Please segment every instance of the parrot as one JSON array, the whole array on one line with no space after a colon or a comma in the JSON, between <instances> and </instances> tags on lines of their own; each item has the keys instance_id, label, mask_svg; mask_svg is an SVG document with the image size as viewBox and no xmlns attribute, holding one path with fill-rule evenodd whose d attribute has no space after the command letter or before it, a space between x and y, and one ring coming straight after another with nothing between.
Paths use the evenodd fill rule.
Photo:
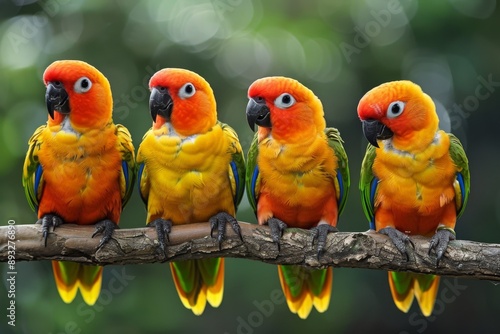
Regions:
<instances>
[{"instance_id":1,"label":"parrot","mask_svg":"<svg viewBox=\"0 0 500 334\"><path fill-rule=\"evenodd\" d=\"M217 229L219 248L225 237L226 224L230 223L233 229L242 241L240 226L235 217L236 211L244 192L245 163L242 149L237 134L229 125L218 121L216 102L213 91L208 82L198 74L190 70L179 68L164 68L155 73L149 81L150 94L149 109L153 122L152 127L145 133L137 154L138 174L138 187L147 210L147 225L156 229L160 249L165 252L169 234L173 225L210 222L211 235ZM218 307L222 302L224 287L224 258L208 258L203 259L169 262L175 287L183 305L197 315L201 315L204 311L207 301L213 307Z\"/></svg>"},{"instance_id":2,"label":"parrot","mask_svg":"<svg viewBox=\"0 0 500 334\"><path fill-rule=\"evenodd\" d=\"M413 245L409 236L416 235L430 237L429 256L434 249L436 255L436 267L443 256L450 240L456 239L455 227L456 221L463 212L468 200L470 187L470 174L466 154L458 138L452 134L439 129L439 121L434 102L417 84L407 80L402 80L384 83L370 90L360 99L357 109L364 135L369 143L361 167L360 186L363 210L370 224L370 229L388 236L399 251L408 259L407 245ZM427 317L432 314L439 286L439 276L404 272L388 272L389 287L397 308L406 313L411 306L415 297L423 315Z\"/></svg>"},{"instance_id":3,"label":"parrot","mask_svg":"<svg viewBox=\"0 0 500 334\"><path fill-rule=\"evenodd\" d=\"M313 92L295 79L279 76L259 78L251 84L248 90L248 103L246 109L247 120L251 129L258 127L248 152L246 178L246 187L248 199L255 212L259 225L269 225L272 239L279 247L279 240L287 227L310 229L313 235L313 240L318 239L317 249L319 257L324 250L328 233L338 231L336 227L339 216L345 205L350 184L348 160L339 131L334 128L327 128L321 101ZM305 320L314 306L319 313L325 312L329 308L333 278L332 268L315 270L293 265L278 265L278 271L280 283L290 311Z\"/></svg>"},{"instance_id":4,"label":"parrot","mask_svg":"<svg viewBox=\"0 0 500 334\"><path fill-rule=\"evenodd\" d=\"M119 222L122 210L130 197L133 188L135 173L135 163L134 148L129 130L122 125L112 123L112 96L109 82L101 72L88 63L77 60L58 60L48 66L43 75L43 80L46 87L45 100L48 113L47 123L38 127L30 139L27 153L24 164L22 181L29 205L38 215L37 223L42 225L42 235L46 247L50 228L54 229L62 224L95 225L95 231L91 237L102 234L98 249L108 242ZM64 261L52 261L52 266L58 292L64 303L72 303L79 289L85 302L89 305L93 305L99 297L102 280L103 267Z\"/></svg>"}]
</instances>

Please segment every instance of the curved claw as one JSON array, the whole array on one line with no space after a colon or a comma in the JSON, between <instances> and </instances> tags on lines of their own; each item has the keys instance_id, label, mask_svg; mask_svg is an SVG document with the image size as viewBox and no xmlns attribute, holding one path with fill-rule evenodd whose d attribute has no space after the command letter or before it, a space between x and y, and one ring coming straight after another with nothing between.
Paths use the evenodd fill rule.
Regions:
<instances>
[{"instance_id":1,"label":"curved claw","mask_svg":"<svg viewBox=\"0 0 500 334\"><path fill-rule=\"evenodd\" d=\"M44 245L46 248L47 244L47 240L49 232L50 227L53 227L53 231L54 231L56 230L54 229L64 223L63 222L62 218L54 214L47 214L40 219L35 223L40 224L41 224L42 228L42 236L44 240Z\"/></svg>"},{"instance_id":2,"label":"curved claw","mask_svg":"<svg viewBox=\"0 0 500 334\"><path fill-rule=\"evenodd\" d=\"M111 240L114 230L118 227L114 222L108 219L105 219L95 224L95 230L91 237L92 238L98 234L103 234L103 237L102 237L98 246L97 249L98 250L105 244Z\"/></svg>"},{"instance_id":3,"label":"curved claw","mask_svg":"<svg viewBox=\"0 0 500 334\"><path fill-rule=\"evenodd\" d=\"M213 233L217 228L218 234L217 239L219 250L221 250L221 244L225 238L226 228L226 223L230 223L234 231L239 237L242 242L243 240L241 233L241 229L236 218L229 214L225 212L220 212L215 215L209 218L209 222L211 227L210 235L213 239Z\"/></svg>"},{"instance_id":4,"label":"curved claw","mask_svg":"<svg viewBox=\"0 0 500 334\"><path fill-rule=\"evenodd\" d=\"M287 224L282 221L279 219L273 217L269 219L268 219L267 223L269 226L271 230L271 235L273 242L277 244L278 250L279 252L280 250L280 239L282 236L285 229L288 228Z\"/></svg>"},{"instance_id":5,"label":"curved claw","mask_svg":"<svg viewBox=\"0 0 500 334\"><path fill-rule=\"evenodd\" d=\"M320 257L323 253L326 245L326 241L328 234L329 233L338 232L339 230L335 227L328 224L319 224L319 225L311 229L311 230L313 234L313 238L312 243L314 244L315 240L318 239L317 259L319 260Z\"/></svg>"},{"instance_id":6,"label":"curved claw","mask_svg":"<svg viewBox=\"0 0 500 334\"><path fill-rule=\"evenodd\" d=\"M456 235L454 229L443 227L445 228L439 228L431 239L429 244L429 248L428 252L429 256L431 252L434 249L436 253L436 267L439 266L439 263L445 252L447 248L448 244L450 240L456 240Z\"/></svg>"},{"instance_id":7,"label":"curved claw","mask_svg":"<svg viewBox=\"0 0 500 334\"><path fill-rule=\"evenodd\" d=\"M172 222L171 220L167 220L160 218L157 219L147 224L148 227L152 227L156 229L157 236L158 238L159 246L163 254L167 257L166 246L169 241L169 233L171 232Z\"/></svg>"},{"instance_id":8,"label":"curved claw","mask_svg":"<svg viewBox=\"0 0 500 334\"><path fill-rule=\"evenodd\" d=\"M392 227L386 227L380 230L377 232L388 236L391 240L395 246L400 252L401 254L405 256L407 262L409 259L409 255L406 247L408 243L412 246L413 250L415 248L414 244L410 238L409 237L409 236L398 230Z\"/></svg>"}]
</instances>

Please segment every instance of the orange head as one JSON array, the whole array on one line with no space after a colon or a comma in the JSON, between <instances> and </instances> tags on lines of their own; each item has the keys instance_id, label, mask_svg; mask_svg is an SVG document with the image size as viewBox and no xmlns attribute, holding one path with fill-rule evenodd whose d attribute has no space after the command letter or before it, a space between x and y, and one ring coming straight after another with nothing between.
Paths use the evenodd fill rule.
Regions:
<instances>
[{"instance_id":1,"label":"orange head","mask_svg":"<svg viewBox=\"0 0 500 334\"><path fill-rule=\"evenodd\" d=\"M174 131L183 136L188 136L205 132L209 130L216 124L217 118L215 97L211 88L207 81L199 75L189 70L174 68L166 68L155 73L150 80L149 85L151 92L149 107L153 121L153 126L156 130L166 123L170 124Z\"/></svg>"},{"instance_id":2,"label":"orange head","mask_svg":"<svg viewBox=\"0 0 500 334\"><path fill-rule=\"evenodd\" d=\"M249 101L246 109L247 119L250 126L253 130L256 123L259 127L259 133L271 132L274 139L289 142L297 142L304 138L304 136L310 136L316 133L324 131L326 125L321 101L316 97L312 91L294 79L283 77L267 77L256 80L249 88L248 93Z\"/></svg>"},{"instance_id":3,"label":"orange head","mask_svg":"<svg viewBox=\"0 0 500 334\"><path fill-rule=\"evenodd\" d=\"M46 85L46 93L45 98L49 115L48 126L59 125L65 120L69 120L70 126L74 129L80 132L94 128L100 128L106 125L112 119L112 96L109 82L104 75L94 67L82 61L72 60L55 61L47 67L43 75L44 84Z\"/></svg>"},{"instance_id":4,"label":"orange head","mask_svg":"<svg viewBox=\"0 0 500 334\"><path fill-rule=\"evenodd\" d=\"M391 138L396 143L405 145L417 140L426 145L432 140L438 128L438 119L432 99L422 91L421 87L410 81L392 81L380 85L370 90L363 96L358 105L358 115L363 124L364 135L372 145L379 147L378 140L383 140Z\"/></svg>"}]
</instances>

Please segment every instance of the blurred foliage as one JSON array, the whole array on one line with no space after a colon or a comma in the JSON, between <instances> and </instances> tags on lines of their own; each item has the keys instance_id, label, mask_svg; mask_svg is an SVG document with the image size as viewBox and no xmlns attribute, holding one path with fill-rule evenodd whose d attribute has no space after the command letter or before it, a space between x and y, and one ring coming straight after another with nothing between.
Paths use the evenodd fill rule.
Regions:
<instances>
[{"instance_id":1,"label":"blurred foliage","mask_svg":"<svg viewBox=\"0 0 500 334\"><path fill-rule=\"evenodd\" d=\"M0 4L0 174L1 181L0 204L4 225L11 218L18 224L34 223L35 217L26 202L21 184L21 172L28 139L35 129L46 120L42 74L47 65L58 59L80 59L93 64L106 75L112 86L115 103L114 120L130 128L137 148L151 121L147 108L148 95L147 82L153 73L162 67L183 67L198 72L211 83L217 98L219 119L232 125L239 134L244 150L248 149L252 135L245 118L246 88L261 76L280 75L294 77L313 90L324 104L327 123L340 129L350 160L353 187L339 225L342 231L363 231L369 228L362 212L357 187L360 165L366 145L356 113L357 102L366 91L384 81L410 79L421 85L436 103L443 129L455 132L466 146L472 175L472 189L469 205L456 228L459 238L498 243L500 239L499 149L497 134L499 130L500 46L499 39L500 19L495 0L401 1L368 1L297 0L257 1L242 0L134 1L2 0ZM322 315L315 312L305 321L291 314L280 295L276 267L252 261L229 259L227 263L224 301L218 309L207 308L203 316L197 317L182 307L174 288L167 265L110 266L105 269L102 295L94 307L87 307L79 296L72 305L66 305L58 298L49 262L17 263L16 328L8 326L5 316L7 304L4 273L0 287L0 333L150 333L171 331L177 333L292 333L395 332L406 333L475 332L488 333L499 332L500 290L490 282L443 278L434 315L426 320L419 313L415 304L407 315L397 310L392 301L384 271L336 269L330 309ZM145 221L145 209L136 192L123 214L121 228L141 227ZM239 220L256 222L248 203L245 199L238 213Z\"/></svg>"}]
</instances>

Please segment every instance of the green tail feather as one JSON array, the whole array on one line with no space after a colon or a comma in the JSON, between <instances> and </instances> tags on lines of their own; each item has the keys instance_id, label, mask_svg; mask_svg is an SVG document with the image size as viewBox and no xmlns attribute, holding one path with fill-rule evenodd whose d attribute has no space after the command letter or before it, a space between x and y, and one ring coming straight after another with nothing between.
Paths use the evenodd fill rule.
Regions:
<instances>
[{"instance_id":1,"label":"green tail feather","mask_svg":"<svg viewBox=\"0 0 500 334\"><path fill-rule=\"evenodd\" d=\"M314 295L318 296L321 292L323 288L326 279L327 273L327 269L316 270L312 270L304 268L300 266L289 265L280 266L283 274L283 276L285 281L293 297L295 298L299 296L303 288L304 283L308 282L309 287Z\"/></svg>"},{"instance_id":2,"label":"green tail feather","mask_svg":"<svg viewBox=\"0 0 500 334\"><path fill-rule=\"evenodd\" d=\"M401 295L405 295L413 286L413 282L414 274L405 272L390 272L391 275L396 289L397 293Z\"/></svg>"},{"instance_id":3,"label":"green tail feather","mask_svg":"<svg viewBox=\"0 0 500 334\"><path fill-rule=\"evenodd\" d=\"M220 264L220 258L207 258L209 259L189 260L178 262L174 262L173 265L180 284L183 290L186 294L190 294L194 290L200 288L201 283L197 274L198 270L199 269L203 282L208 286L214 285L216 280Z\"/></svg>"},{"instance_id":4,"label":"green tail feather","mask_svg":"<svg viewBox=\"0 0 500 334\"><path fill-rule=\"evenodd\" d=\"M413 276L417 281L422 291L427 291L431 286L435 279L436 275L424 274L417 274Z\"/></svg>"}]
</instances>

